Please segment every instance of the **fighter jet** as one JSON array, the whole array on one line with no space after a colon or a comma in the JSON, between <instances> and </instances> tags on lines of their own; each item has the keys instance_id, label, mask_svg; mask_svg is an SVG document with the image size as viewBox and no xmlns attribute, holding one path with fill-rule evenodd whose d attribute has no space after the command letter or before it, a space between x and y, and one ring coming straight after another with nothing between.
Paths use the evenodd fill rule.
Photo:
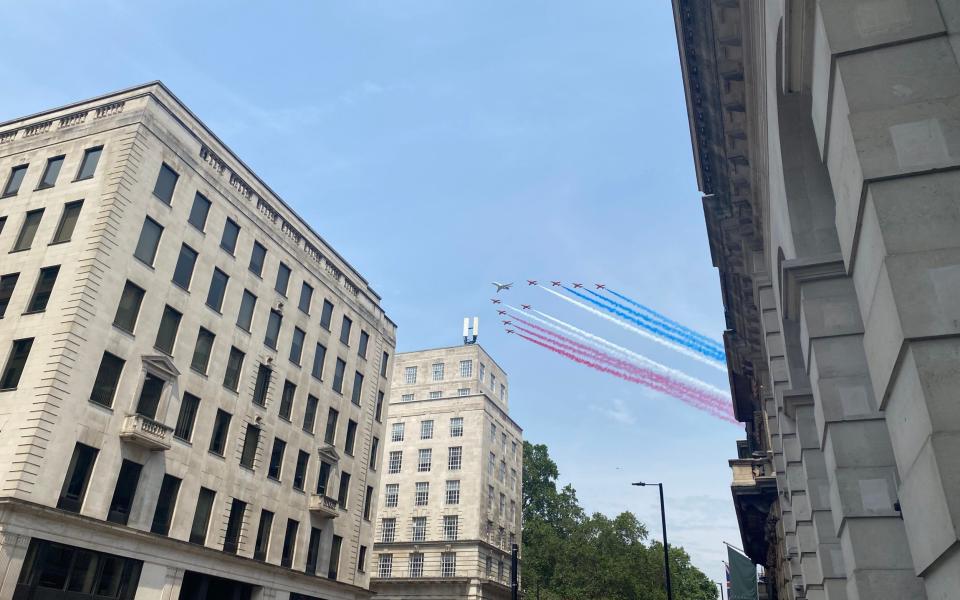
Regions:
<instances>
[{"instance_id":1,"label":"fighter jet","mask_svg":"<svg viewBox=\"0 0 960 600\"><path fill-rule=\"evenodd\" d=\"M510 334L514 333L514 330L512 329L506 329L506 333Z\"/></svg>"},{"instance_id":2,"label":"fighter jet","mask_svg":"<svg viewBox=\"0 0 960 600\"><path fill-rule=\"evenodd\" d=\"M501 301L498 299L495 298L490 300L494 304L501 304Z\"/></svg>"},{"instance_id":3,"label":"fighter jet","mask_svg":"<svg viewBox=\"0 0 960 600\"><path fill-rule=\"evenodd\" d=\"M531 307L531 305L527 304L521 304L522 311L523 310L529 310Z\"/></svg>"},{"instance_id":4,"label":"fighter jet","mask_svg":"<svg viewBox=\"0 0 960 600\"><path fill-rule=\"evenodd\" d=\"M584 284L580 283L574 283L572 284L574 288L575 289L582 288Z\"/></svg>"},{"instance_id":5,"label":"fighter jet","mask_svg":"<svg viewBox=\"0 0 960 600\"><path fill-rule=\"evenodd\" d=\"M510 320L504 320L501 322L505 325L509 325L512 324L512 321Z\"/></svg>"},{"instance_id":6,"label":"fighter jet","mask_svg":"<svg viewBox=\"0 0 960 600\"><path fill-rule=\"evenodd\" d=\"M507 311L505 310L497 310L498 314L501 315L506 315L507 313Z\"/></svg>"},{"instance_id":7,"label":"fighter jet","mask_svg":"<svg viewBox=\"0 0 960 600\"><path fill-rule=\"evenodd\" d=\"M602 284L596 283L595 286L597 290L604 290L606 286L604 285L606 284Z\"/></svg>"},{"instance_id":8,"label":"fighter jet","mask_svg":"<svg viewBox=\"0 0 960 600\"><path fill-rule=\"evenodd\" d=\"M503 290L509 290L513 284L513 283L502 284L498 282L492 282L490 283L496 287L496 293L498 293Z\"/></svg>"},{"instance_id":9,"label":"fighter jet","mask_svg":"<svg viewBox=\"0 0 960 600\"><path fill-rule=\"evenodd\" d=\"M527 282L529 286L533 286L538 285L538 281L536 280L527 280Z\"/></svg>"},{"instance_id":10,"label":"fighter jet","mask_svg":"<svg viewBox=\"0 0 960 600\"><path fill-rule=\"evenodd\" d=\"M552 281L551 279L551 285L555 287L561 286L563 282L559 281Z\"/></svg>"}]
</instances>

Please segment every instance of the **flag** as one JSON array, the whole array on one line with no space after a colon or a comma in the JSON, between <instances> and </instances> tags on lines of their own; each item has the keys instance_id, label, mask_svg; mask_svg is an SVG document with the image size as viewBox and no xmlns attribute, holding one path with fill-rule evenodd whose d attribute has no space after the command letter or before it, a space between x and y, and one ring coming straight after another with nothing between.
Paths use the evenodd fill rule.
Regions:
<instances>
[{"instance_id":1,"label":"flag","mask_svg":"<svg viewBox=\"0 0 960 600\"><path fill-rule=\"evenodd\" d=\"M731 582L730 565L726 561L722 561L724 565L725 569L725 584L726 594L729 598L731 587Z\"/></svg>"},{"instance_id":2,"label":"flag","mask_svg":"<svg viewBox=\"0 0 960 600\"><path fill-rule=\"evenodd\" d=\"M750 559L739 552L728 546L728 558L727 573L729 589L728 594L728 600L758 600L758 587L756 566Z\"/></svg>"}]
</instances>

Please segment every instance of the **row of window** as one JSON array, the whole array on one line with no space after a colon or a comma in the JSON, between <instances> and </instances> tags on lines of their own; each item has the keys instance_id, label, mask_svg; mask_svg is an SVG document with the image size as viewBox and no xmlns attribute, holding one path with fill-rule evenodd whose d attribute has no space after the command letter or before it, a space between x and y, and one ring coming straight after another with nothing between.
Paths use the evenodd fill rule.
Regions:
<instances>
[{"instance_id":1,"label":"row of window","mask_svg":"<svg viewBox=\"0 0 960 600\"><path fill-rule=\"evenodd\" d=\"M442 520L442 526L440 532L441 539L445 541L457 541L460 537L460 526L459 515L443 515ZM410 542L422 542L427 540L427 516L416 516L411 518L411 529ZM380 538L380 543L392 543L398 541L397 536L396 518L382 518L380 528L381 533Z\"/></svg>"},{"instance_id":2,"label":"row of window","mask_svg":"<svg viewBox=\"0 0 960 600\"><path fill-rule=\"evenodd\" d=\"M449 437L454 438L463 437L464 431L464 421L463 417L451 417L449 421ZM391 426L391 442L400 442L404 441L405 433L405 422L394 422ZM421 420L420 427L420 439L432 439L434 434L434 420Z\"/></svg>"},{"instance_id":3,"label":"row of window","mask_svg":"<svg viewBox=\"0 0 960 600\"><path fill-rule=\"evenodd\" d=\"M58 155L47 159L45 167L36 187L37 191L51 188L55 186L65 159L65 155ZM94 176L103 149L102 146L86 149L76 175L74 181L90 179ZM29 163L12 167L6 181L0 198L12 197L18 194L29 169Z\"/></svg>"},{"instance_id":4,"label":"row of window","mask_svg":"<svg viewBox=\"0 0 960 600\"><path fill-rule=\"evenodd\" d=\"M507 518L511 523L515 521L516 517L516 502L513 500L510 501L510 511L508 516L506 510L506 498L505 494L501 492L499 495L499 511L498 513L501 518ZM488 485L488 500L487 505L488 511L493 511L495 507L494 503L496 494L495 488L491 485Z\"/></svg>"},{"instance_id":5,"label":"row of window","mask_svg":"<svg viewBox=\"0 0 960 600\"><path fill-rule=\"evenodd\" d=\"M458 505L460 501L460 480L447 480L445 488L444 505ZM429 505L430 487L429 482L415 482L414 499L414 506L420 507ZM384 499L384 508L396 508L399 503L399 483L386 484Z\"/></svg>"},{"instance_id":6,"label":"row of window","mask_svg":"<svg viewBox=\"0 0 960 600\"><path fill-rule=\"evenodd\" d=\"M428 398L432 400L435 399L440 399L444 397L442 391L430 391L428 394ZM401 402L413 402L415 399L415 394L411 393L407 393L405 394L401 394ZM458 388L457 395L459 397L469 396L471 392L471 388Z\"/></svg>"},{"instance_id":7,"label":"row of window","mask_svg":"<svg viewBox=\"0 0 960 600\"><path fill-rule=\"evenodd\" d=\"M61 212L59 221L49 245L68 243L72 237L84 200L78 200L65 204ZM45 209L41 208L26 212L18 234L10 251L11 253L29 250L32 246L41 222ZM3 215L0 219L0 235L6 226L7 217Z\"/></svg>"},{"instance_id":8,"label":"row of window","mask_svg":"<svg viewBox=\"0 0 960 600\"><path fill-rule=\"evenodd\" d=\"M418 449L417 473L430 472L432 467L432 448ZM462 465L462 446L448 447L448 453L447 468L451 471L456 471L461 469ZM402 466L402 462L403 450L391 450L388 456L388 474L395 474L400 473Z\"/></svg>"},{"instance_id":9,"label":"row of window","mask_svg":"<svg viewBox=\"0 0 960 600\"><path fill-rule=\"evenodd\" d=\"M456 552L442 552L440 558L440 577L456 577ZM424 576L424 553L410 553L408 560L408 566L407 577L418 578ZM379 554L378 577L383 578L389 578L393 577L393 559L394 555L389 553Z\"/></svg>"},{"instance_id":10,"label":"row of window","mask_svg":"<svg viewBox=\"0 0 960 600\"><path fill-rule=\"evenodd\" d=\"M444 381L446 369L446 363L439 361L431 364L431 380L435 382ZM459 360L459 378L469 378L473 376L473 359ZM404 369L404 384L410 385L417 383L418 373L418 366L406 366ZM497 384L497 379L495 373L490 373L489 382L490 388L495 391L498 389ZM482 361L479 365L479 380L482 384L485 380L485 374L486 368ZM502 382L499 386L500 399L505 401L506 387Z\"/></svg>"}]
</instances>

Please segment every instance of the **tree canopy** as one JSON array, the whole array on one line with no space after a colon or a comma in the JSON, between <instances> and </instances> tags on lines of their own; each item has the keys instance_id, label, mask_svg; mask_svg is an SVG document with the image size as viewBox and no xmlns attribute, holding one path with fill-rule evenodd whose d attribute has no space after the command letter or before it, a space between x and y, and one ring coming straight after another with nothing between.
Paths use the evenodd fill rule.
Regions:
<instances>
[{"instance_id":1,"label":"tree canopy","mask_svg":"<svg viewBox=\"0 0 960 600\"><path fill-rule=\"evenodd\" d=\"M647 528L629 511L611 518L599 513L588 515L579 504L574 488L570 485L557 489L558 467L550 457L546 446L524 442L523 463L523 516L521 581L525 597L530 600L665 600L662 543L650 541ZM690 563L690 558L682 548L670 545L671 575L675 600L717 600L717 585Z\"/></svg>"}]
</instances>

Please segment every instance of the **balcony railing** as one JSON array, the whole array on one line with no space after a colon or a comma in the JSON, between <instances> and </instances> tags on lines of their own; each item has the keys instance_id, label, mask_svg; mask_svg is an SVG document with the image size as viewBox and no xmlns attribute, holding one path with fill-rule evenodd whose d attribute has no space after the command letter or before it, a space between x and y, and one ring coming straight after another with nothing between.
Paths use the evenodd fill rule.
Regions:
<instances>
[{"instance_id":1,"label":"balcony railing","mask_svg":"<svg viewBox=\"0 0 960 600\"><path fill-rule=\"evenodd\" d=\"M159 422L139 414L132 414L125 417L121 429L120 436L122 440L139 445L152 451L165 451L171 447L171 436L173 429Z\"/></svg>"},{"instance_id":2,"label":"balcony railing","mask_svg":"<svg viewBox=\"0 0 960 600\"><path fill-rule=\"evenodd\" d=\"M321 517L336 518L339 514L338 503L336 499L324 495L316 494L311 494L309 501L309 510Z\"/></svg>"},{"instance_id":3,"label":"balcony railing","mask_svg":"<svg viewBox=\"0 0 960 600\"><path fill-rule=\"evenodd\" d=\"M774 477L774 475L771 462L766 458L743 458L739 459L732 459L728 461L732 471L733 479L732 486L754 486L762 482L767 478Z\"/></svg>"}]
</instances>

